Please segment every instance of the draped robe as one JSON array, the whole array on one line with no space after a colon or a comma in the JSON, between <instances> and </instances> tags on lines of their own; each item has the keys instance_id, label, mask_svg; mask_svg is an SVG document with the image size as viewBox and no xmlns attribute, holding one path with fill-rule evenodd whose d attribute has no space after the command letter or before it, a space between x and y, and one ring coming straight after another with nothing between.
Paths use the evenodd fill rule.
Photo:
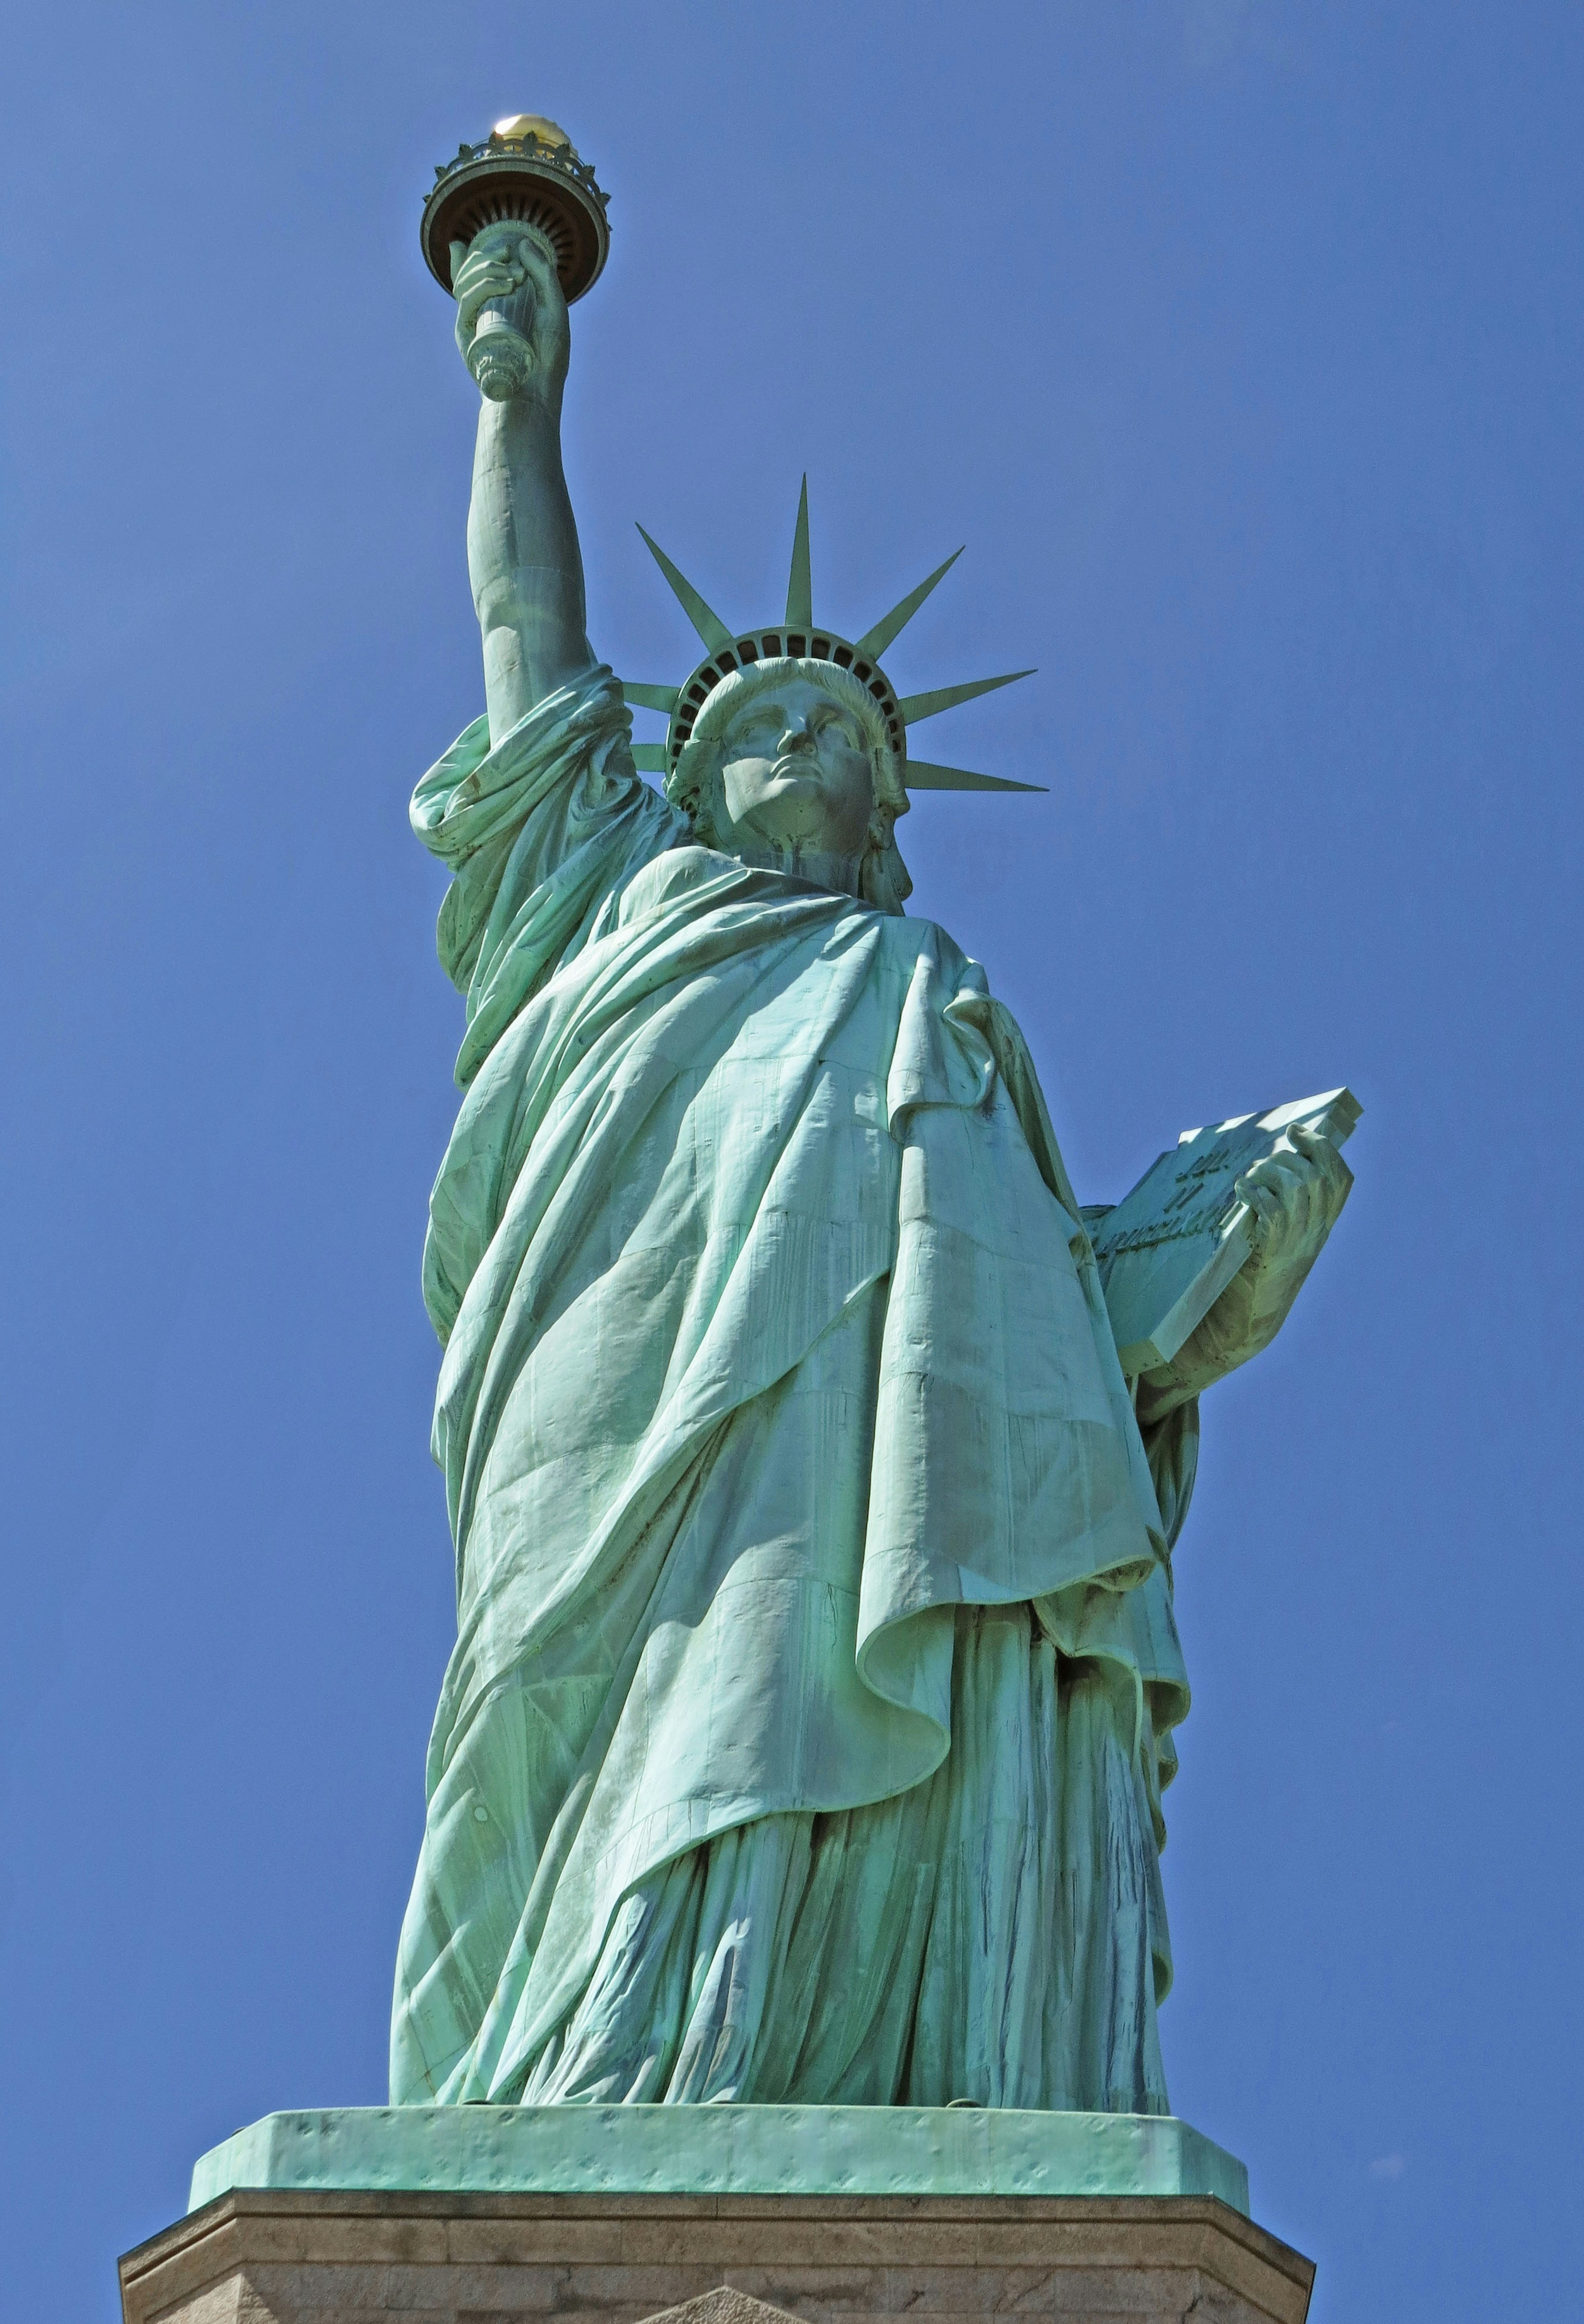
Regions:
<instances>
[{"instance_id":1,"label":"draped robe","mask_svg":"<svg viewBox=\"0 0 1584 2324\"><path fill-rule=\"evenodd\" d=\"M1159 1875L1160 1801L1188 1691L1172 1615L1169 1547L1192 1481L1193 1416L1142 1443L1088 1243L1024 1042L977 967L941 930L710 851L634 769L619 687L601 669L539 706L495 748L478 720L419 785L413 825L455 875L440 918L441 961L468 998L460 1113L431 1198L424 1296L444 1346L434 1428L456 1550L459 1630L430 1742L426 1829L400 1946L392 2035L392 2101L693 2098L1167 2107L1153 2015L1171 1969Z\"/></svg>"}]
</instances>

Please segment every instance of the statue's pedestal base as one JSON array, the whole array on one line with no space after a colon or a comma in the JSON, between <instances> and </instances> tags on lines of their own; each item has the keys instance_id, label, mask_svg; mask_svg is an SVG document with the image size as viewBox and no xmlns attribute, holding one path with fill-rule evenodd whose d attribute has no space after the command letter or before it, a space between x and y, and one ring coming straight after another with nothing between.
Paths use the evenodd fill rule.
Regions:
<instances>
[{"instance_id":1,"label":"statue's pedestal base","mask_svg":"<svg viewBox=\"0 0 1584 2324\"><path fill-rule=\"evenodd\" d=\"M194 2210L120 2264L126 2324L516 2324L579 2318L632 2324L686 2308L671 2324L844 2324L861 2314L905 2314L917 2324L964 2324L995 2315L1161 2324L1303 2324L1313 2266L1245 2217L1241 2166L1183 2125L1144 2118L903 2109L656 2107L362 2110L270 2117L204 2158L194 2175Z\"/></svg>"}]
</instances>

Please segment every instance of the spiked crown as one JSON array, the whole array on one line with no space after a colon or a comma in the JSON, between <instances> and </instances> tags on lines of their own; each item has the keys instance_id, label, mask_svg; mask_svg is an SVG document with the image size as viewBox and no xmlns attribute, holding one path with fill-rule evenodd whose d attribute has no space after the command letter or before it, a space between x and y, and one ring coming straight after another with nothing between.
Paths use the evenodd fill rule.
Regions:
<instances>
[{"instance_id":1,"label":"spiked crown","mask_svg":"<svg viewBox=\"0 0 1584 2324\"><path fill-rule=\"evenodd\" d=\"M633 757L642 770L669 778L674 771L712 689L733 672L783 657L826 660L848 672L872 696L883 719L907 789L1040 792L1039 786L909 758L905 731L914 724L1033 673L1022 670L898 697L878 660L961 554L956 551L858 639L850 640L813 619L806 475L798 511L783 622L738 633L732 632L643 528L637 528L709 652L679 688L624 682L625 701L666 715L670 723L664 744L635 744Z\"/></svg>"}]
</instances>

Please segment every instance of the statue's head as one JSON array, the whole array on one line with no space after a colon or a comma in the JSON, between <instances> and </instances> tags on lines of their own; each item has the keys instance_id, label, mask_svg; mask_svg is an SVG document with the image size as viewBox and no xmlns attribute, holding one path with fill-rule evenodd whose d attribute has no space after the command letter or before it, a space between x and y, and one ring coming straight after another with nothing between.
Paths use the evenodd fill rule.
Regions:
<instances>
[{"instance_id":1,"label":"statue's head","mask_svg":"<svg viewBox=\"0 0 1584 2324\"><path fill-rule=\"evenodd\" d=\"M667 797L688 815L701 843L857 895L875 908L900 913L912 886L893 837L896 817L908 811L912 789L1026 790L1037 787L914 759L906 746L908 726L1032 673L1013 672L898 698L878 659L956 560L949 558L856 641L813 621L806 478L796 525L784 621L743 633L730 631L653 539L643 536L708 651L680 688L625 681L626 702L663 714L669 722L665 743L635 743L634 761L643 771L663 774Z\"/></svg>"},{"instance_id":2,"label":"statue's head","mask_svg":"<svg viewBox=\"0 0 1584 2324\"><path fill-rule=\"evenodd\" d=\"M900 912L912 884L894 838L894 823L910 807L902 769L884 713L863 683L848 670L824 659L774 657L736 669L715 685L666 783L667 794L690 817L701 844L755 857L782 853L834 859L851 867L854 891L876 908Z\"/></svg>"}]
</instances>

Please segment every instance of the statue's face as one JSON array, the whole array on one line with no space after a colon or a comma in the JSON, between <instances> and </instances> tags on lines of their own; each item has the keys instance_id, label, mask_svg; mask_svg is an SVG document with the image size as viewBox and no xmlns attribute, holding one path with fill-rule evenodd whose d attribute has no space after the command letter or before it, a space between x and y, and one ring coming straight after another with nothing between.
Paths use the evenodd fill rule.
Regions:
<instances>
[{"instance_id":1,"label":"statue's face","mask_svg":"<svg viewBox=\"0 0 1584 2324\"><path fill-rule=\"evenodd\" d=\"M768 681L745 702L727 729L722 750L722 785L726 813L734 829L764 842L851 858L860 855L867 839L874 805L871 758L856 722L838 702L808 678L789 675L784 681Z\"/></svg>"}]
</instances>

